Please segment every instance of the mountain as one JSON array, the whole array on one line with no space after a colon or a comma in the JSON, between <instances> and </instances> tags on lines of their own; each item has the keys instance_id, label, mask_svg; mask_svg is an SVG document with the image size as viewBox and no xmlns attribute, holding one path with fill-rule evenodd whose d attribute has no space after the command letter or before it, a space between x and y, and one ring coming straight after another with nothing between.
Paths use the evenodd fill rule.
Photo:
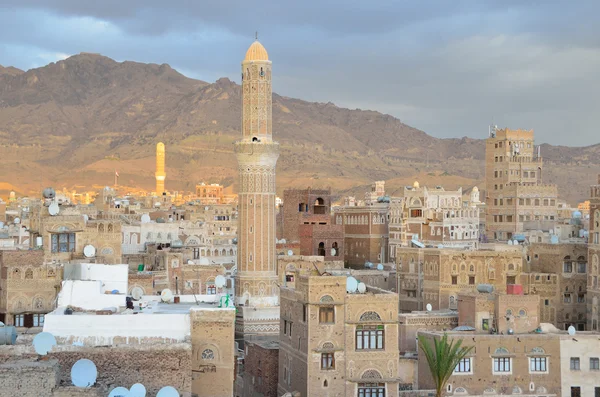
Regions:
<instances>
[{"instance_id":1,"label":"mountain","mask_svg":"<svg viewBox=\"0 0 600 397\"><path fill-rule=\"evenodd\" d=\"M15 186L23 193L37 193L44 186L84 189L112 184L115 169L119 171L121 185L142 187L151 191L154 184L155 143L162 141L166 144L167 174L166 185L169 190L191 190L199 182L220 183L235 191L237 168L232 144L240 135L241 87L225 77L211 84L185 77L167 65L119 62L97 54L83 53L49 65L24 72L12 67L0 67L0 181L6 186ZM442 185L448 188L483 186L484 141L477 139L437 139L390 116L374 111L340 108L331 103L313 103L273 94L274 136L282 144L278 167L278 193L287 187L332 187L337 193L362 195L372 180L386 180L390 194L417 179L424 185ZM545 180L559 184L560 194L572 203L587 198L589 185L595 181L600 162L600 145L581 148L542 145L542 153L546 159Z\"/></svg>"}]
</instances>

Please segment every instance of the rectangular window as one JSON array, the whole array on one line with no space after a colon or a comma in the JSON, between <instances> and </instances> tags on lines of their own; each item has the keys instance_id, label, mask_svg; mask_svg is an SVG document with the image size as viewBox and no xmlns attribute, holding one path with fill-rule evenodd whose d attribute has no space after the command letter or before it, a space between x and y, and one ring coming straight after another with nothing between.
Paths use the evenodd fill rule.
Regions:
<instances>
[{"instance_id":1,"label":"rectangular window","mask_svg":"<svg viewBox=\"0 0 600 397\"><path fill-rule=\"evenodd\" d=\"M457 285L457 276L451 276L451 281L452 285Z\"/></svg>"},{"instance_id":2,"label":"rectangular window","mask_svg":"<svg viewBox=\"0 0 600 397\"><path fill-rule=\"evenodd\" d=\"M420 209L415 209L411 210L411 217L422 217L422 210Z\"/></svg>"},{"instance_id":3,"label":"rectangular window","mask_svg":"<svg viewBox=\"0 0 600 397\"><path fill-rule=\"evenodd\" d=\"M330 306L328 307L320 307L319 310L319 323L324 324L331 324L335 323L335 314L334 307Z\"/></svg>"},{"instance_id":4,"label":"rectangular window","mask_svg":"<svg viewBox=\"0 0 600 397\"><path fill-rule=\"evenodd\" d=\"M570 360L570 369L573 370L580 370L580 361L579 357L571 357Z\"/></svg>"},{"instance_id":5,"label":"rectangular window","mask_svg":"<svg viewBox=\"0 0 600 397\"><path fill-rule=\"evenodd\" d=\"M529 359L530 363L530 372L546 372L547 370L547 358L545 357L532 357Z\"/></svg>"},{"instance_id":6,"label":"rectangular window","mask_svg":"<svg viewBox=\"0 0 600 397\"><path fill-rule=\"evenodd\" d=\"M594 392L594 394L595 392L594 397L600 397L600 387L595 387Z\"/></svg>"},{"instance_id":7,"label":"rectangular window","mask_svg":"<svg viewBox=\"0 0 600 397\"><path fill-rule=\"evenodd\" d=\"M473 276L469 276L469 285L474 285L475 283L475 277Z\"/></svg>"},{"instance_id":8,"label":"rectangular window","mask_svg":"<svg viewBox=\"0 0 600 397\"><path fill-rule=\"evenodd\" d=\"M585 262L581 262L577 264L578 272L579 273L586 273L586 264Z\"/></svg>"},{"instance_id":9,"label":"rectangular window","mask_svg":"<svg viewBox=\"0 0 600 397\"><path fill-rule=\"evenodd\" d=\"M580 387L571 387L571 397L581 397L581 392Z\"/></svg>"},{"instance_id":10,"label":"rectangular window","mask_svg":"<svg viewBox=\"0 0 600 397\"><path fill-rule=\"evenodd\" d=\"M489 330L489 319L482 319L482 330L486 331Z\"/></svg>"},{"instance_id":11,"label":"rectangular window","mask_svg":"<svg viewBox=\"0 0 600 397\"><path fill-rule=\"evenodd\" d=\"M68 252L75 252L75 233L56 233L51 235L51 253Z\"/></svg>"},{"instance_id":12,"label":"rectangular window","mask_svg":"<svg viewBox=\"0 0 600 397\"><path fill-rule=\"evenodd\" d=\"M360 325L356 327L356 350L380 350L384 349L384 325L368 326L362 326Z\"/></svg>"},{"instance_id":13,"label":"rectangular window","mask_svg":"<svg viewBox=\"0 0 600 397\"><path fill-rule=\"evenodd\" d=\"M44 323L44 314L33 314L33 326L36 327L43 327Z\"/></svg>"},{"instance_id":14,"label":"rectangular window","mask_svg":"<svg viewBox=\"0 0 600 397\"><path fill-rule=\"evenodd\" d=\"M303 322L305 322L307 321L308 313L308 307L305 303L303 306Z\"/></svg>"},{"instance_id":15,"label":"rectangular window","mask_svg":"<svg viewBox=\"0 0 600 397\"><path fill-rule=\"evenodd\" d=\"M600 359L597 357L594 357L590 358L590 365L589 363L590 368L588 369L593 370L600 370Z\"/></svg>"},{"instance_id":16,"label":"rectangular window","mask_svg":"<svg viewBox=\"0 0 600 397\"><path fill-rule=\"evenodd\" d=\"M585 294L579 293L578 295L577 302L580 303L585 303Z\"/></svg>"},{"instance_id":17,"label":"rectangular window","mask_svg":"<svg viewBox=\"0 0 600 397\"><path fill-rule=\"evenodd\" d=\"M209 283L206 285L207 295L216 295L217 291L214 283Z\"/></svg>"},{"instance_id":18,"label":"rectangular window","mask_svg":"<svg viewBox=\"0 0 600 397\"><path fill-rule=\"evenodd\" d=\"M200 249L198 248L194 248L193 251L193 259L199 259L200 257Z\"/></svg>"},{"instance_id":19,"label":"rectangular window","mask_svg":"<svg viewBox=\"0 0 600 397\"><path fill-rule=\"evenodd\" d=\"M565 293L563 296L563 302L566 303L571 303L571 294L569 293Z\"/></svg>"},{"instance_id":20,"label":"rectangular window","mask_svg":"<svg viewBox=\"0 0 600 397\"><path fill-rule=\"evenodd\" d=\"M509 357L494 357L493 360L493 371L496 373L507 373L511 372L511 358Z\"/></svg>"},{"instance_id":21,"label":"rectangular window","mask_svg":"<svg viewBox=\"0 0 600 397\"><path fill-rule=\"evenodd\" d=\"M335 369L335 362L334 353L322 353L321 356L321 369L324 370L328 370Z\"/></svg>"},{"instance_id":22,"label":"rectangular window","mask_svg":"<svg viewBox=\"0 0 600 397\"><path fill-rule=\"evenodd\" d=\"M24 316L23 314L19 314L14 316L14 323L15 327L23 327L24 325Z\"/></svg>"},{"instance_id":23,"label":"rectangular window","mask_svg":"<svg viewBox=\"0 0 600 397\"><path fill-rule=\"evenodd\" d=\"M385 383L358 383L358 397L385 397Z\"/></svg>"},{"instance_id":24,"label":"rectangular window","mask_svg":"<svg viewBox=\"0 0 600 397\"><path fill-rule=\"evenodd\" d=\"M471 373L471 359L469 358L462 358L457 365L454 370L454 373Z\"/></svg>"},{"instance_id":25,"label":"rectangular window","mask_svg":"<svg viewBox=\"0 0 600 397\"><path fill-rule=\"evenodd\" d=\"M284 324L283 331L284 335L287 335L287 321L285 320L283 320Z\"/></svg>"},{"instance_id":26,"label":"rectangular window","mask_svg":"<svg viewBox=\"0 0 600 397\"><path fill-rule=\"evenodd\" d=\"M572 273L573 268L572 267L572 263L570 262L564 262L563 265L563 272L566 273Z\"/></svg>"}]
</instances>

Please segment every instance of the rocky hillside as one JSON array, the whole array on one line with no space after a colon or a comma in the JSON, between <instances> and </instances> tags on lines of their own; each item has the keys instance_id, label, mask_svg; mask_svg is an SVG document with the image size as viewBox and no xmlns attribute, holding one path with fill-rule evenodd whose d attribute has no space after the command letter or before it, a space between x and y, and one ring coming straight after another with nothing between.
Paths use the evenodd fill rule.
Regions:
<instances>
[{"instance_id":1,"label":"rocky hillside","mask_svg":"<svg viewBox=\"0 0 600 397\"><path fill-rule=\"evenodd\" d=\"M240 134L241 95L240 86L224 78L212 84L185 77L167 65L144 64L132 62L119 63L98 54L80 54L59 62L25 72L11 67L0 68L0 191L15 187L22 193L36 192L45 185L82 189L112 184L115 169L120 172L120 184L151 189L154 183L154 145L159 141L165 142L167 153L167 186L169 190L191 190L197 182L220 182L234 190L236 162L231 146ZM421 183L468 188L477 183L482 188L484 141L475 139L438 139L405 124L396 118L373 111L342 109L331 103L313 103L273 94L274 133L282 148L278 169L278 188L311 186L316 187L330 186L338 192L361 194L372 180L387 180L390 193L418 178ZM600 145L582 148L558 147L543 144L542 150L547 166L547 181L558 183L562 195L571 202L586 198L589 184L593 183L600 168Z\"/></svg>"}]
</instances>

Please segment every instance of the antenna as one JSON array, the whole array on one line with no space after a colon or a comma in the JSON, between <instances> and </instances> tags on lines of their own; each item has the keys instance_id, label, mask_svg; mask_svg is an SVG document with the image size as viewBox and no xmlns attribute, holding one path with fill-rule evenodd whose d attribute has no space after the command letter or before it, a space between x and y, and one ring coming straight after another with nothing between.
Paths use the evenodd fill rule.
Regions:
<instances>
[{"instance_id":1,"label":"antenna","mask_svg":"<svg viewBox=\"0 0 600 397\"><path fill-rule=\"evenodd\" d=\"M33 344L35 352L41 356L45 356L52 348L52 347L57 345L57 342L55 338L51 333L47 332L42 332L37 334L33 340Z\"/></svg>"},{"instance_id":2,"label":"antenna","mask_svg":"<svg viewBox=\"0 0 600 397\"><path fill-rule=\"evenodd\" d=\"M157 394L156 397L180 397L179 393L174 387L170 386L166 386L162 388L161 388Z\"/></svg>"},{"instance_id":3,"label":"antenna","mask_svg":"<svg viewBox=\"0 0 600 397\"><path fill-rule=\"evenodd\" d=\"M108 397L127 397L130 395L128 389L124 387L117 387L111 391Z\"/></svg>"},{"instance_id":4,"label":"antenna","mask_svg":"<svg viewBox=\"0 0 600 397\"><path fill-rule=\"evenodd\" d=\"M139 383L138 383L136 384L135 384L130 388L128 397L145 397L146 395L146 389L144 385Z\"/></svg>"},{"instance_id":5,"label":"antenna","mask_svg":"<svg viewBox=\"0 0 600 397\"><path fill-rule=\"evenodd\" d=\"M95 364L91 360L87 359L80 359L72 366L71 373L71 377L73 385L77 387L84 388L88 388L92 386L96 383L97 375L97 369Z\"/></svg>"}]
</instances>

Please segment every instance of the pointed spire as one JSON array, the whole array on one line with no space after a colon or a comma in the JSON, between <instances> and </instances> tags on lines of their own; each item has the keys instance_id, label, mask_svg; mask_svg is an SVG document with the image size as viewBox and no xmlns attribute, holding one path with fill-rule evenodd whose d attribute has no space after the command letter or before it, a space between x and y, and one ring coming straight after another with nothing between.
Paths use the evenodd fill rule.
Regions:
<instances>
[{"instance_id":1,"label":"pointed spire","mask_svg":"<svg viewBox=\"0 0 600 397\"><path fill-rule=\"evenodd\" d=\"M255 31L255 40L258 40L258 31Z\"/></svg>"}]
</instances>

